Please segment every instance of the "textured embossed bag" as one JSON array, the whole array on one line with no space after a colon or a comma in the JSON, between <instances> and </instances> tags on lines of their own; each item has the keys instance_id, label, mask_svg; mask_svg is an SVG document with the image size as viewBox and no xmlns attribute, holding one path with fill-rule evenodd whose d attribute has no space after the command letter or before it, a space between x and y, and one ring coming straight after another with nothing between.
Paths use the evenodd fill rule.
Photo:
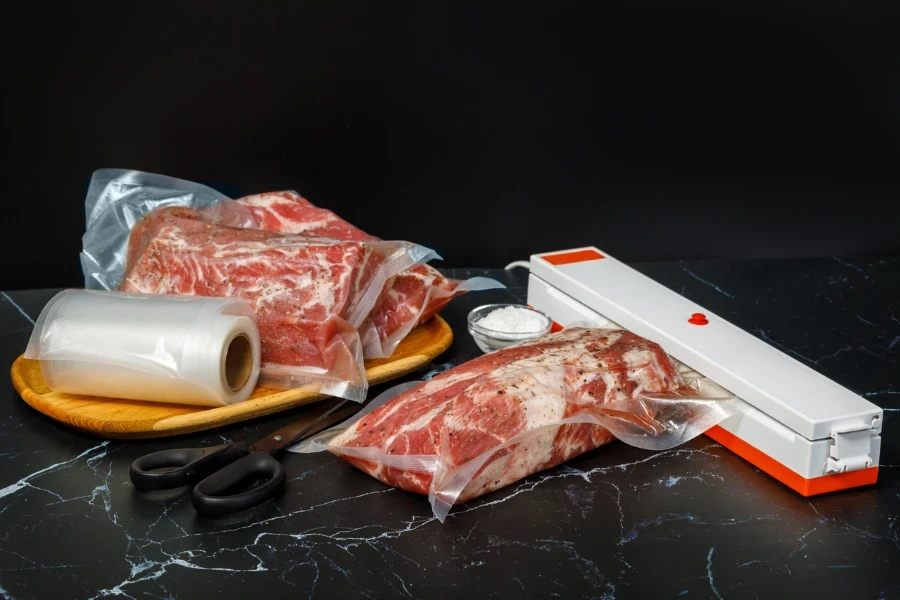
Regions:
<instances>
[{"instance_id":1,"label":"textured embossed bag","mask_svg":"<svg viewBox=\"0 0 900 600\"><path fill-rule=\"evenodd\" d=\"M296 446L295 452L329 451L389 485L428 496L435 515L443 521L452 506L501 488L531 474L552 467L616 439L641 448L663 450L685 443L732 414L739 406L732 395L696 373L674 363L657 344L621 329L574 328L484 355L412 387L408 383L378 397L351 421Z\"/></svg>"}]
</instances>

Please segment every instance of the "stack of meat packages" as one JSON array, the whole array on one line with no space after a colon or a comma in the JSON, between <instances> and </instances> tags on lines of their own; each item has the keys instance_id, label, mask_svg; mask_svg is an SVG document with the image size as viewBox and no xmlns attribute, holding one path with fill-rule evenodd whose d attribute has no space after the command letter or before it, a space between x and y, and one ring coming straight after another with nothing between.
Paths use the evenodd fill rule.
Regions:
<instances>
[{"instance_id":1,"label":"stack of meat packages","mask_svg":"<svg viewBox=\"0 0 900 600\"><path fill-rule=\"evenodd\" d=\"M324 393L356 400L364 400L367 389L363 359L389 357L411 329L433 317L448 301L470 289L500 286L481 280L473 284L448 278L424 262L435 256L431 251L408 242L382 241L358 229L329 210L317 207L295 192L278 192L245 197L228 203L230 211L244 211L243 223L255 223L254 228L229 226L222 215L229 211L169 207L153 210L131 228L125 275L119 290L133 292L231 297L244 299L256 310L262 342L262 385L287 388L310 386Z\"/></svg>"}]
</instances>

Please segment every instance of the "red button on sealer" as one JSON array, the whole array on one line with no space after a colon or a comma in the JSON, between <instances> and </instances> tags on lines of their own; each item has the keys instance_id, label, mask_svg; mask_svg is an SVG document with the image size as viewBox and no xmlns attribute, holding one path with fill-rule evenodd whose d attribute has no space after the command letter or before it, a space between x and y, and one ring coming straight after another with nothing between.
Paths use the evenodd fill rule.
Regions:
<instances>
[{"instance_id":1,"label":"red button on sealer","mask_svg":"<svg viewBox=\"0 0 900 600\"><path fill-rule=\"evenodd\" d=\"M690 319L687 321L692 324L701 326L709 323L706 317L703 313L693 313Z\"/></svg>"}]
</instances>

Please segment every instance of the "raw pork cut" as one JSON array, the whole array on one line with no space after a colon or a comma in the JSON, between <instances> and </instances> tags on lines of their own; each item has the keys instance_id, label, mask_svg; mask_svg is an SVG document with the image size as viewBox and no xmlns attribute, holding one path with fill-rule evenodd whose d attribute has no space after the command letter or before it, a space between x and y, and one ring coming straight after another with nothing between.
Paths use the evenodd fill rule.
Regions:
<instances>
[{"instance_id":1,"label":"raw pork cut","mask_svg":"<svg viewBox=\"0 0 900 600\"><path fill-rule=\"evenodd\" d=\"M654 410L645 395L676 390L690 394L672 361L657 344L624 330L572 328L476 358L397 396L370 412L328 442L326 447L360 469L391 486L443 498L448 506L494 491L538 471L549 468L613 440L613 434L598 421L624 423L650 435L659 434L662 426L654 420ZM590 423L577 416L586 414L600 418Z\"/></svg>"},{"instance_id":2,"label":"raw pork cut","mask_svg":"<svg viewBox=\"0 0 900 600\"><path fill-rule=\"evenodd\" d=\"M468 287L461 282L444 276L434 268L427 265L419 265L400 274L389 284L362 331L366 356L376 358L390 355L402 339L417 325L426 321L439 312L451 299L468 291ZM343 220L330 210L317 207L295 192L285 191L246 196L236 201L248 208L262 229L349 240L378 240Z\"/></svg>"},{"instance_id":3,"label":"raw pork cut","mask_svg":"<svg viewBox=\"0 0 900 600\"><path fill-rule=\"evenodd\" d=\"M135 292L234 297L246 300L257 314L262 344L262 384L278 387L297 387L314 382L323 393L361 400L367 389L357 329L370 312L390 276L426 257L427 250L405 242L343 241L252 229L240 229L208 223L205 216L189 208L171 207L155 210L134 226L129 240L127 268L121 290Z\"/></svg>"},{"instance_id":4,"label":"raw pork cut","mask_svg":"<svg viewBox=\"0 0 900 600\"><path fill-rule=\"evenodd\" d=\"M259 229L333 238L335 239L365 241L378 239L360 230L329 210L317 207L295 192L289 191L258 194L240 198L236 201L246 207L255 219Z\"/></svg>"}]
</instances>

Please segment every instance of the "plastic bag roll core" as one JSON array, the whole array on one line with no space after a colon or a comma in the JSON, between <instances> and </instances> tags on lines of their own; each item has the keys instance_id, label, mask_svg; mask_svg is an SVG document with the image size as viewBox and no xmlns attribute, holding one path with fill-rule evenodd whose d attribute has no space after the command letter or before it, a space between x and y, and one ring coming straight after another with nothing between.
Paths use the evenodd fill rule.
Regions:
<instances>
[{"instance_id":1,"label":"plastic bag roll core","mask_svg":"<svg viewBox=\"0 0 900 600\"><path fill-rule=\"evenodd\" d=\"M39 360L45 383L55 392L157 402L212 406L224 406L246 400L254 389L260 370L260 341L254 313L248 304L237 299L137 294L84 290L66 290L54 297L41 312L24 357Z\"/></svg>"},{"instance_id":2,"label":"plastic bag roll core","mask_svg":"<svg viewBox=\"0 0 900 600\"><path fill-rule=\"evenodd\" d=\"M229 343L223 356L222 377L227 383L232 392L236 392L245 386L251 375L253 366L253 358L252 343L245 334L237 334Z\"/></svg>"}]
</instances>

